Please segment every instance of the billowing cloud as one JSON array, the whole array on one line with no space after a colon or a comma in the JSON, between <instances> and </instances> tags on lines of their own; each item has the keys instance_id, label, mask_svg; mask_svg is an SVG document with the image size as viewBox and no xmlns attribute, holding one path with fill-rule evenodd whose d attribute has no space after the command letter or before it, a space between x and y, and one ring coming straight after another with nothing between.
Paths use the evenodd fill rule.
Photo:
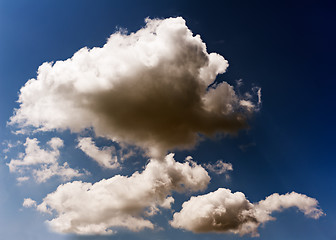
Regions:
<instances>
[{"instance_id":1,"label":"billowing cloud","mask_svg":"<svg viewBox=\"0 0 336 240\"><path fill-rule=\"evenodd\" d=\"M233 168L231 163L227 163L222 161L223 160L218 160L213 164L209 163L204 165L206 169L217 174L221 174L226 173L229 171L233 171Z\"/></svg>"},{"instance_id":2,"label":"billowing cloud","mask_svg":"<svg viewBox=\"0 0 336 240\"><path fill-rule=\"evenodd\" d=\"M104 168L108 168L113 169L117 168L121 165L118 163L118 159L116 155L116 151L114 147L104 147L103 149L99 149L95 144L91 137L87 137L85 138L80 138L78 141L78 148L79 148L86 154L93 159L101 166Z\"/></svg>"},{"instance_id":3,"label":"billowing cloud","mask_svg":"<svg viewBox=\"0 0 336 240\"><path fill-rule=\"evenodd\" d=\"M83 48L74 54L72 58L54 63L44 63L39 67L37 78L29 80L20 90L19 99L20 106L11 118L9 122L22 128L32 126L42 131L71 129L75 133L91 127L97 136L105 137L117 142L138 146L146 150L151 156L162 157L168 149L192 147L201 135L209 136L219 132L231 133L245 127L247 115L254 111L255 105L251 99L239 96L228 82L214 83L216 75L224 73L229 64L220 54L207 52L205 44L198 35L193 35L182 17L164 19L146 19L146 26L135 33L128 34L121 32L113 33L103 47Z\"/></svg>"},{"instance_id":4,"label":"billowing cloud","mask_svg":"<svg viewBox=\"0 0 336 240\"><path fill-rule=\"evenodd\" d=\"M180 163L175 161L172 154L168 154L164 159L159 161L154 159L150 160L145 169L141 172L136 172L129 177L125 176L117 175L109 179L104 179L94 184L77 181L67 183L59 186L55 192L49 194L44 198L42 203L37 206L38 210L44 212L55 213L57 217L47 222L55 232L83 234L107 234L112 233L111 227L124 227L133 231L137 231L146 228L154 229L154 224L147 218L155 214L162 208L169 209L174 200L171 195L172 191L183 192L194 192L204 190L210 181L210 177L205 169L188 158L185 163Z\"/></svg>"},{"instance_id":5,"label":"billowing cloud","mask_svg":"<svg viewBox=\"0 0 336 240\"><path fill-rule=\"evenodd\" d=\"M281 195L276 193L257 203L250 203L242 192L237 192L233 193L228 189L221 188L216 191L205 195L193 197L182 205L182 210L174 214L173 219L170 223L173 227L184 229L197 233L206 232L229 232L242 235L249 234L253 236L258 236L257 230L260 225L275 218L270 215L275 211L280 211L287 208L296 207L308 217L316 219L325 214L318 207L318 203L316 199L294 192Z\"/></svg>"},{"instance_id":6,"label":"billowing cloud","mask_svg":"<svg viewBox=\"0 0 336 240\"><path fill-rule=\"evenodd\" d=\"M28 171L31 171L34 177L37 182L44 182L50 178L54 176L58 176L65 180L69 180L74 177L78 177L84 175L77 170L70 168L68 163L66 161L63 165L59 165L58 161L60 154L59 150L64 144L60 138L54 137L47 144L49 147L49 149L43 149L39 147L39 141L35 138L31 139L26 137L26 141L24 144L25 148L25 152L19 154L19 159L13 159L7 164L9 168L10 172L16 172L20 174L24 174ZM16 179L20 182L29 180L29 176L21 176Z\"/></svg>"}]
</instances>

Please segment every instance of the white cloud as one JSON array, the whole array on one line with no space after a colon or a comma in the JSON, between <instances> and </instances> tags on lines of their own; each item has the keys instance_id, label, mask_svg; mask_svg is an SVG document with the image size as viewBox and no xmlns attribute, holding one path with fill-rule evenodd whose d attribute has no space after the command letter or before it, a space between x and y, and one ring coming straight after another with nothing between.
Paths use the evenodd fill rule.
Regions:
<instances>
[{"instance_id":1,"label":"white cloud","mask_svg":"<svg viewBox=\"0 0 336 240\"><path fill-rule=\"evenodd\" d=\"M114 147L104 147L103 149L99 149L95 144L91 137L87 137L85 138L80 138L78 142L78 148L79 148L87 155L93 159L101 166L104 168L108 168L113 169L117 168L121 165L118 163L118 159L116 155L116 151Z\"/></svg>"},{"instance_id":2,"label":"white cloud","mask_svg":"<svg viewBox=\"0 0 336 240\"><path fill-rule=\"evenodd\" d=\"M218 53L208 53L205 44L198 35L193 36L182 17L164 19L147 19L145 27L134 33L128 34L119 32L112 34L104 46L90 49L84 48L75 53L72 58L54 63L44 63L39 67L37 78L29 80L20 90L19 99L20 106L10 120L10 124L17 124L21 127L33 126L42 131L68 129L74 132L79 132L87 128L92 128L97 136L105 137L120 143L125 143L138 146L146 150L151 156L162 157L168 149L192 147L199 138L199 134L209 136L219 132L234 132L246 126L246 119L255 106L251 100L239 97L228 83L224 82L210 86L218 74L224 73L228 65L227 61Z\"/></svg>"},{"instance_id":3,"label":"white cloud","mask_svg":"<svg viewBox=\"0 0 336 240\"><path fill-rule=\"evenodd\" d=\"M59 186L56 191L47 195L41 204L37 206L38 210L44 212L55 213L57 217L47 222L55 232L83 234L107 234L112 233L110 228L117 227L124 227L134 231L138 231L144 228L154 229L154 224L147 218L160 211L160 208L164 208L169 209L174 200L171 195L172 191L185 192L192 192L204 190L207 186L210 180L206 170L189 159L185 163L181 163L174 161L173 154L169 154L162 160L150 160L145 169L141 172L136 172L130 177L117 175L109 179L104 179L94 184L77 181L71 182Z\"/></svg>"},{"instance_id":4,"label":"white cloud","mask_svg":"<svg viewBox=\"0 0 336 240\"><path fill-rule=\"evenodd\" d=\"M35 201L30 198L25 198L23 202L23 207L28 207L26 208L31 207L36 207L37 205L36 206L36 201Z\"/></svg>"},{"instance_id":5,"label":"white cloud","mask_svg":"<svg viewBox=\"0 0 336 240\"><path fill-rule=\"evenodd\" d=\"M248 201L243 193L239 192L232 193L229 189L220 188L217 191L195 197L191 197L189 201L183 203L181 211L174 214L173 219L170 223L173 227L184 229L197 233L204 232L229 232L242 235L249 234L253 236L258 236L257 230L260 225L274 219L270 214L275 211L280 211L287 208L296 207L307 216L316 219L325 214L318 207L318 203L316 199L300 194L294 192L281 195L276 193L257 203L252 204Z\"/></svg>"},{"instance_id":6,"label":"white cloud","mask_svg":"<svg viewBox=\"0 0 336 240\"><path fill-rule=\"evenodd\" d=\"M26 142L24 143L25 149L25 153L19 153L19 159L13 159L7 164L9 168L10 172L16 172L20 174L23 174L31 170L36 181L40 183L45 181L54 176L60 176L64 180L69 180L74 177L78 177L84 175L77 170L70 168L66 161L63 165L59 165L58 161L60 154L59 148L63 147L63 142L60 138L54 137L47 144L49 147L49 149L43 149L39 147L39 141L35 138L31 139L26 137ZM21 176L16 179L20 182L26 181L30 178L27 176Z\"/></svg>"},{"instance_id":7,"label":"white cloud","mask_svg":"<svg viewBox=\"0 0 336 240\"><path fill-rule=\"evenodd\" d=\"M23 181L28 181L30 178L28 176L24 176L22 177L17 177L17 181L20 183L25 182Z\"/></svg>"},{"instance_id":8,"label":"white cloud","mask_svg":"<svg viewBox=\"0 0 336 240\"><path fill-rule=\"evenodd\" d=\"M305 195L293 192L282 195L277 194L279 193L275 193L269 196L264 200L263 200L258 203L256 208L263 212L270 214L274 211L281 211L284 209L292 207L296 207L308 217L316 219L325 214L320 209L316 208L318 205L318 201ZM262 221L274 220L272 218L266 219Z\"/></svg>"},{"instance_id":9,"label":"white cloud","mask_svg":"<svg viewBox=\"0 0 336 240\"><path fill-rule=\"evenodd\" d=\"M221 160L217 160L214 164L209 163L204 165L208 170L217 174L221 174L226 173L229 171L233 171L233 168L231 163L226 163Z\"/></svg>"},{"instance_id":10,"label":"white cloud","mask_svg":"<svg viewBox=\"0 0 336 240\"><path fill-rule=\"evenodd\" d=\"M47 143L51 149L50 151L42 149L38 146L39 142L36 138L30 139L31 138L26 138L26 142L24 143L25 149L25 154L21 153L19 157L20 159L12 159L8 165L11 172L19 171L21 167L42 164L50 164L56 162L60 154L59 149L59 148L63 146L63 141L59 138L53 138Z\"/></svg>"}]
</instances>

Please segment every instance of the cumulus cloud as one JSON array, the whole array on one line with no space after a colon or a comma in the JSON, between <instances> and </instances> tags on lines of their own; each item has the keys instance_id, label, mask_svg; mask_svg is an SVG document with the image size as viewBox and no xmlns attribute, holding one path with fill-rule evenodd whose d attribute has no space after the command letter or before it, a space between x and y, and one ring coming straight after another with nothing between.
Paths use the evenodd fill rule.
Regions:
<instances>
[{"instance_id":1,"label":"cumulus cloud","mask_svg":"<svg viewBox=\"0 0 336 240\"><path fill-rule=\"evenodd\" d=\"M91 127L97 136L105 137L120 143L126 143L144 148L151 156L162 157L168 149L192 147L198 140L200 135L210 136L218 132L232 133L246 126L246 118L254 109L256 104L250 99L238 96L233 87L226 82L214 83L217 75L225 72L229 64L220 54L207 52L205 44L199 35L193 35L182 17L163 19L146 19L146 26L135 33L128 34L121 32L113 33L103 47L83 48L74 54L72 58L54 63L44 63L39 67L37 79L31 79L21 88L18 101L20 105L9 122L22 128L32 126L42 131L71 129L75 133Z\"/></svg>"},{"instance_id":2,"label":"cumulus cloud","mask_svg":"<svg viewBox=\"0 0 336 240\"><path fill-rule=\"evenodd\" d=\"M174 201L174 199L171 195L172 191L183 192L194 192L204 190L207 186L210 180L207 172L203 167L188 159L183 163L176 162L173 157L173 154L169 154L164 159L159 161L154 159L150 160L142 172L136 172L129 177L125 176L117 175L109 179L104 179L93 184L79 181L70 182L59 186L56 191L47 195L37 207L39 211L51 213L55 213L56 217L48 222L52 229L57 232L65 233L88 234L108 234L112 233L111 227L124 227L133 231L137 231L146 228L154 229L154 224L147 218L160 211L160 208L169 209Z\"/></svg>"},{"instance_id":3,"label":"cumulus cloud","mask_svg":"<svg viewBox=\"0 0 336 240\"><path fill-rule=\"evenodd\" d=\"M26 142L24 143L25 149L25 153L20 153L18 159L13 159L7 164L9 168L10 172L16 172L22 174L26 173L27 171L31 171L36 181L40 183L45 181L54 176L58 176L65 180L69 180L74 177L78 177L84 175L77 170L70 168L66 161L63 165L59 165L58 161L60 154L59 150L64 144L60 138L54 137L47 144L49 147L49 149L42 149L39 145L39 141L35 138L31 139L26 137ZM29 180L29 176L21 176L16 179L20 182Z\"/></svg>"},{"instance_id":4,"label":"cumulus cloud","mask_svg":"<svg viewBox=\"0 0 336 240\"><path fill-rule=\"evenodd\" d=\"M275 211L281 211L287 208L296 207L308 217L316 219L325 214L318 207L318 203L316 199L294 192L281 195L276 193L257 203L250 203L242 192L237 192L233 193L228 189L221 188L216 191L205 195L193 197L182 205L182 210L174 214L173 219L170 223L173 227L184 229L197 233L206 232L229 232L242 235L249 234L253 236L258 236L257 230L260 225L274 219L270 214Z\"/></svg>"},{"instance_id":5,"label":"cumulus cloud","mask_svg":"<svg viewBox=\"0 0 336 240\"><path fill-rule=\"evenodd\" d=\"M118 163L118 159L116 155L116 151L114 147L104 147L103 149L99 149L95 144L91 137L87 137L85 138L80 138L78 141L78 148L79 148L87 155L93 159L101 166L104 168L108 168L113 169L117 168L121 165Z\"/></svg>"},{"instance_id":6,"label":"cumulus cloud","mask_svg":"<svg viewBox=\"0 0 336 240\"><path fill-rule=\"evenodd\" d=\"M31 207L36 207L36 201L35 201L30 198L25 198L23 202L23 207L28 207L26 208Z\"/></svg>"},{"instance_id":7,"label":"cumulus cloud","mask_svg":"<svg viewBox=\"0 0 336 240\"><path fill-rule=\"evenodd\" d=\"M233 168L231 163L226 163L221 160L217 160L214 164L209 163L204 165L206 169L217 174L221 174L226 173L229 171L233 171Z\"/></svg>"}]
</instances>

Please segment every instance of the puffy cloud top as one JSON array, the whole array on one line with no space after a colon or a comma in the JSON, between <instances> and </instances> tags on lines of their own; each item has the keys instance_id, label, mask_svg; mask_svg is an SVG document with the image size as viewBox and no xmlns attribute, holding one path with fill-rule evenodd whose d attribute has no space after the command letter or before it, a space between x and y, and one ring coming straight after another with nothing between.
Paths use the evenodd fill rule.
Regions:
<instances>
[{"instance_id":1,"label":"puffy cloud top","mask_svg":"<svg viewBox=\"0 0 336 240\"><path fill-rule=\"evenodd\" d=\"M213 84L217 75L225 72L229 64L220 54L207 52L205 44L198 35L194 36L182 17L163 19L146 19L146 26L135 33L128 34L121 32L113 33L104 46L90 49L82 48L69 59L52 63L44 63L39 67L37 79L31 79L21 88L19 98L20 107L16 110L9 123L23 127L32 126L42 131L70 129L75 132L79 132L86 128L92 128L98 136L106 137L113 140L142 147L152 156L161 157L169 149L190 147L196 143L200 134L211 135L217 132L233 132L245 126L246 114L252 112L255 105L248 99L241 99L228 83Z\"/></svg>"}]
</instances>

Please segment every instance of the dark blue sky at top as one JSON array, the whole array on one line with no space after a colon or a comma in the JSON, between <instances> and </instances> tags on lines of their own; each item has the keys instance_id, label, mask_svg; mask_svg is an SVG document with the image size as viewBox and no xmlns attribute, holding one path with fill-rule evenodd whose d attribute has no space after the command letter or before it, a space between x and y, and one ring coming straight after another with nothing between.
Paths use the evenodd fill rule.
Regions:
<instances>
[{"instance_id":1,"label":"dark blue sky at top","mask_svg":"<svg viewBox=\"0 0 336 240\"><path fill-rule=\"evenodd\" d=\"M274 192L283 193L294 191L316 198L327 215L316 221L305 217L292 209L275 215L277 220L260 229L261 239L336 239L336 186L335 140L336 128L335 98L336 84L335 58L336 50L336 9L332 2L306 1L280 1L276 3L269 1L91 1L82 0L32 1L0 1L0 142L20 138L11 134L11 129L5 125L17 104L18 92L27 80L36 76L37 67L44 62L67 59L82 47L102 46L108 37L120 27L132 32L144 26L144 18L182 16L194 34L200 34L209 52L217 52L226 58L230 65L226 73L218 77L218 81L224 80L234 85L236 80L243 79L242 91L256 85L262 88L262 109L250 121L250 129L241 131L238 135L214 140L204 140L194 150L176 152L176 159L181 161L186 155L191 155L198 163L213 162L219 159L232 163L234 170L229 181L220 176L212 176L212 183L206 193L221 187L244 192L251 202L259 201ZM47 218L30 209L19 211L24 197L31 192L40 199L48 193L54 191L59 183L49 183L38 186L32 183L27 186L17 186L14 176L10 174L2 156L0 175L0 235L7 239L92 239L83 237L65 236L49 233L42 223ZM136 234L124 231L115 236L96 238L103 239L238 239L235 235L204 234L198 235L171 228L167 223L171 216L158 217L166 231L144 231ZM92 177L91 181L97 181L111 173L102 172ZM176 198L175 209L186 199L181 196ZM64 154L72 154L74 143L66 149ZM49 140L49 135L41 135Z\"/></svg>"}]
</instances>

